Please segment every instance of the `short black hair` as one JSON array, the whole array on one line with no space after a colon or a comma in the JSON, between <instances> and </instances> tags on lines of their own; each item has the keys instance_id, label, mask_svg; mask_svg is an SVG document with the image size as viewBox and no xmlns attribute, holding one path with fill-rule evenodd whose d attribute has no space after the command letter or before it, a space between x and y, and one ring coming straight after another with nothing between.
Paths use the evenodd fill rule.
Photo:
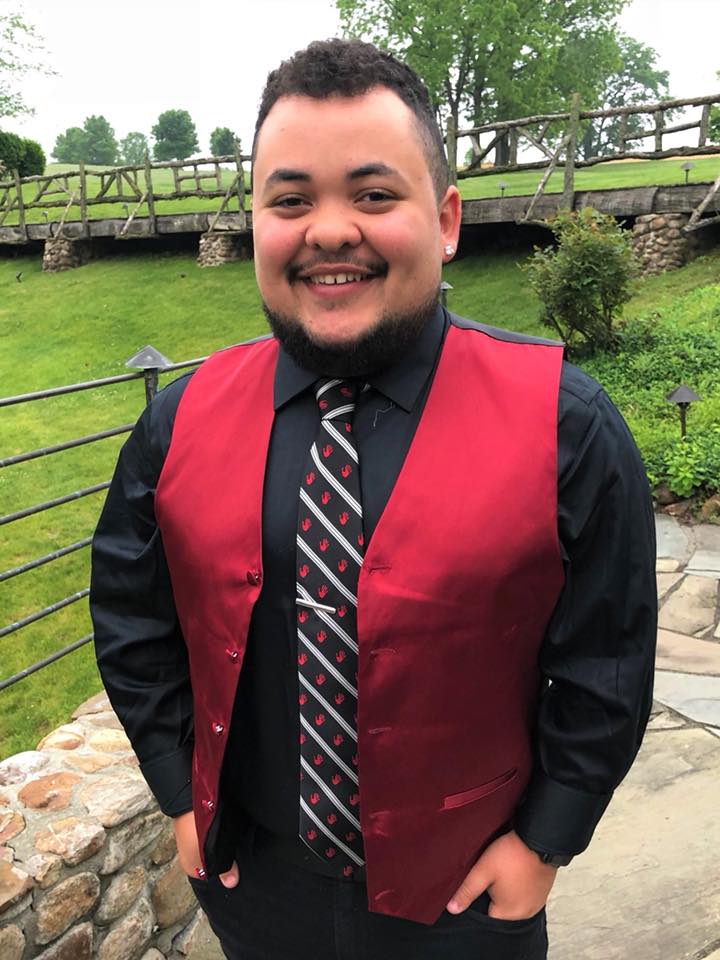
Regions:
<instances>
[{"instance_id":1,"label":"short black hair","mask_svg":"<svg viewBox=\"0 0 720 960\"><path fill-rule=\"evenodd\" d=\"M426 157L430 174L438 201L443 197L449 184L449 174L442 136L437 124L427 89L415 72L390 54L365 41L335 39L314 41L307 48L296 53L269 74L261 98L253 139L252 158L254 163L260 129L276 100L286 96L304 96L320 100L334 96L351 97L361 95L376 87L384 87L394 92L413 112Z\"/></svg>"}]
</instances>

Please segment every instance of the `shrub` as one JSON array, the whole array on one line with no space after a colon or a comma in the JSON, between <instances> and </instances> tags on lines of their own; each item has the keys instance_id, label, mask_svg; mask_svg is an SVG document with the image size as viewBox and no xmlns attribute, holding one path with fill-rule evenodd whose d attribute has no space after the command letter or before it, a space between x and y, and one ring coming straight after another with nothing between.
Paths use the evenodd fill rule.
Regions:
<instances>
[{"instance_id":1,"label":"shrub","mask_svg":"<svg viewBox=\"0 0 720 960\"><path fill-rule=\"evenodd\" d=\"M612 349L615 344L614 323L621 307L632 295L636 266L629 238L611 217L586 207L576 213L562 212L548 223L557 240L557 247L536 248L533 256L521 268L526 272L530 284L543 303L542 322L555 330L566 343L571 354L592 353L600 349Z\"/></svg>"},{"instance_id":2,"label":"shrub","mask_svg":"<svg viewBox=\"0 0 720 960\"><path fill-rule=\"evenodd\" d=\"M21 177L40 175L44 173L46 165L46 157L40 144L30 139L25 139L24 142L25 151L19 169Z\"/></svg>"},{"instance_id":3,"label":"shrub","mask_svg":"<svg viewBox=\"0 0 720 960\"><path fill-rule=\"evenodd\" d=\"M0 162L7 171L11 171L20 170L25 152L25 141L20 137L12 133L4 132L0 132Z\"/></svg>"}]
</instances>

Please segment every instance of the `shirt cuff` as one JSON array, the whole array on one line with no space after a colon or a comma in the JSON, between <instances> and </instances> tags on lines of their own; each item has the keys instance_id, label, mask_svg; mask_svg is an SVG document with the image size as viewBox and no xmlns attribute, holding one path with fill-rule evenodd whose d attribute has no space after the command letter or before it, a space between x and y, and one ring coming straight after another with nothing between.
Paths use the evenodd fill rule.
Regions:
<instances>
[{"instance_id":1,"label":"shirt cuff","mask_svg":"<svg viewBox=\"0 0 720 960\"><path fill-rule=\"evenodd\" d=\"M177 816L192 808L191 791L193 742L189 742L171 753L140 764L140 770L157 801L163 813L169 816Z\"/></svg>"},{"instance_id":2,"label":"shirt cuff","mask_svg":"<svg viewBox=\"0 0 720 960\"><path fill-rule=\"evenodd\" d=\"M514 828L522 840L532 849L543 853L575 855L584 851L590 842L594 831L612 797L612 793L602 795L586 793L551 779L541 771L536 771L524 799L516 814Z\"/></svg>"}]
</instances>

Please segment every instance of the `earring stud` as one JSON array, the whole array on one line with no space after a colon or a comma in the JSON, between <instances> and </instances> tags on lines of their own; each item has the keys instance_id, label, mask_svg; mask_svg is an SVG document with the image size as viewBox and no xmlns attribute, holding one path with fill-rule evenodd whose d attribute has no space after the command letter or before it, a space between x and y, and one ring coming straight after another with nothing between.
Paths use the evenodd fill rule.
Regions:
<instances>
[{"instance_id":1,"label":"earring stud","mask_svg":"<svg viewBox=\"0 0 720 960\"><path fill-rule=\"evenodd\" d=\"M455 253L455 248L451 244L447 244L444 248L444 252L446 256L451 256Z\"/></svg>"}]
</instances>

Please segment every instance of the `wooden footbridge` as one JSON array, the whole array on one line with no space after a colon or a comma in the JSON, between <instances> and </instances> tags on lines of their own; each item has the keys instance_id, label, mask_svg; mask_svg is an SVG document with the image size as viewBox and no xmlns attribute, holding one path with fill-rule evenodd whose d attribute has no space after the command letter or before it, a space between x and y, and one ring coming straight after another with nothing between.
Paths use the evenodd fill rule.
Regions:
<instances>
[{"instance_id":1,"label":"wooden footbridge","mask_svg":"<svg viewBox=\"0 0 720 960\"><path fill-rule=\"evenodd\" d=\"M607 110L582 111L578 94L573 97L567 113L545 114L458 130L450 118L445 139L451 175L456 182L472 178L537 170L541 175L534 195L463 200L463 224L542 224L558 210L590 206L617 217L633 218L654 213L681 213L689 215L684 233L720 222L720 176L712 183L630 187L602 190L578 190L576 171L617 160L648 160L720 155L720 145L707 142L720 108L719 94L686 100L672 100ZM252 158L241 153L239 143L233 155L160 163L145 163L98 170L81 164L76 169L0 182L0 245L20 245L56 239L75 240L145 238L174 234L250 234L253 220L246 204L250 191L246 167ZM581 159L578 146L584 126L598 120L615 123L616 141L604 155ZM664 137L697 128L697 145L664 148ZM548 193L547 186L554 171L563 172L563 192ZM458 144L470 143L466 167L457 168ZM675 112L700 111L682 124L670 121ZM520 149L539 155L540 160L517 162ZM654 150L641 149L647 139L652 139ZM494 164L487 162L494 151Z\"/></svg>"}]
</instances>

